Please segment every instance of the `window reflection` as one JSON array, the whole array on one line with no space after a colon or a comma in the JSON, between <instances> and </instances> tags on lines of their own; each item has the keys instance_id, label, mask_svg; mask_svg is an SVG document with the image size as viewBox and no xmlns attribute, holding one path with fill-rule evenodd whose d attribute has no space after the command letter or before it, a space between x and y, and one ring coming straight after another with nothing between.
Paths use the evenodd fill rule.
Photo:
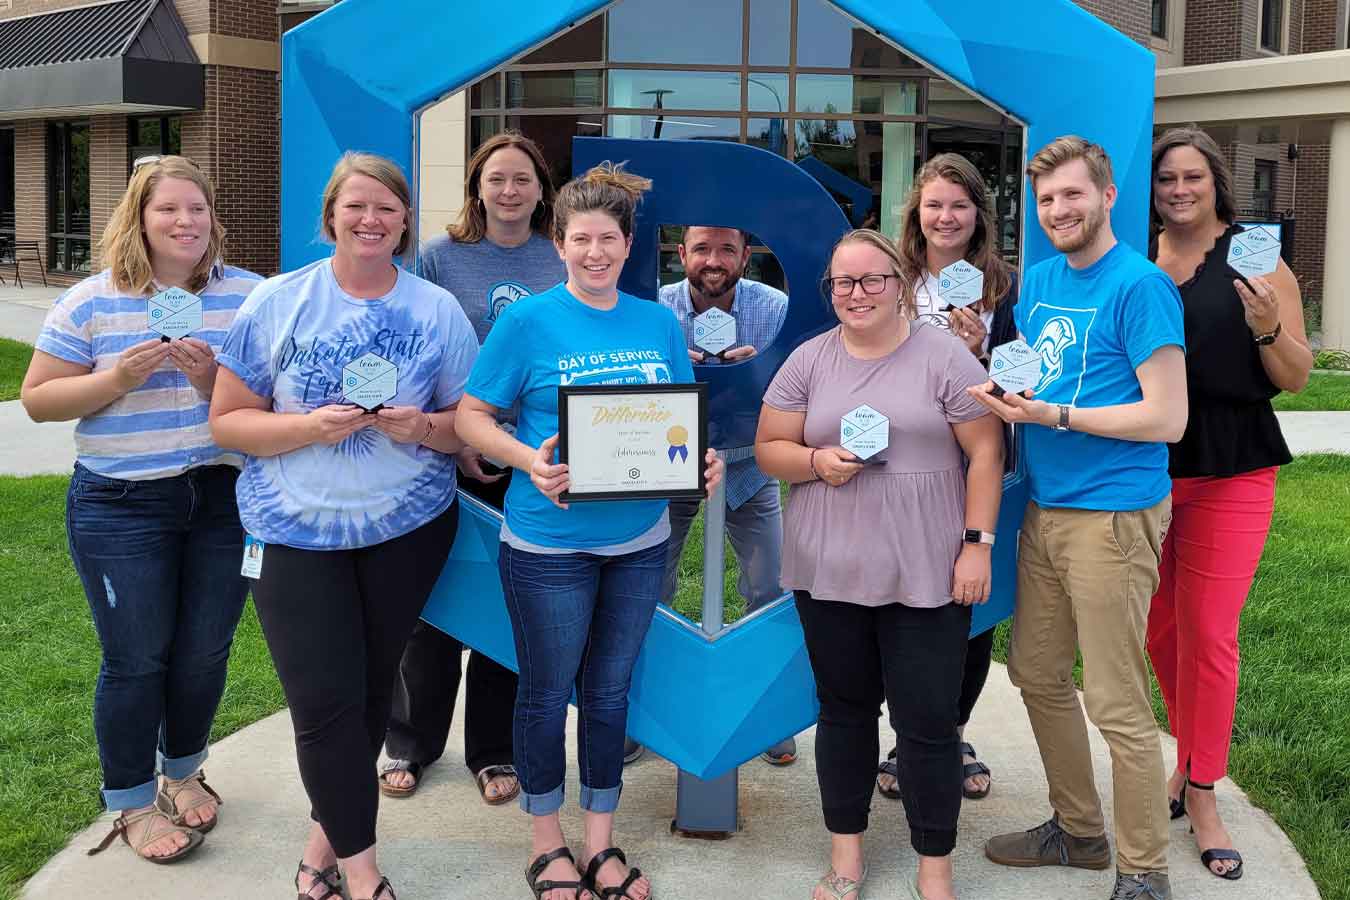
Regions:
<instances>
[{"instance_id":1,"label":"window reflection","mask_svg":"<svg viewBox=\"0 0 1350 900\"><path fill-rule=\"evenodd\" d=\"M795 132L795 157L799 165L819 181L836 199L854 226L874 228L892 237L898 236L901 208L919 161L915 124L911 123L876 123L845 120L797 120Z\"/></svg>"},{"instance_id":2,"label":"window reflection","mask_svg":"<svg viewBox=\"0 0 1350 900\"><path fill-rule=\"evenodd\" d=\"M737 65L741 64L742 4L737 0L683 0L673 3L668 0L623 0L609 11L609 59L614 62L665 62L678 61L682 64Z\"/></svg>"},{"instance_id":3,"label":"window reflection","mask_svg":"<svg viewBox=\"0 0 1350 900\"><path fill-rule=\"evenodd\" d=\"M750 0L749 40L749 64L753 66L787 66L789 62L791 15L790 0Z\"/></svg>"},{"instance_id":4,"label":"window reflection","mask_svg":"<svg viewBox=\"0 0 1350 900\"><path fill-rule=\"evenodd\" d=\"M520 60L521 64L548 64L590 62L602 62L604 58L604 15L598 15L583 23L564 32Z\"/></svg>"},{"instance_id":5,"label":"window reflection","mask_svg":"<svg viewBox=\"0 0 1350 900\"><path fill-rule=\"evenodd\" d=\"M799 0L797 34L797 65L801 67L862 68L905 68L918 66L916 62L906 54L888 44L871 32L859 27L823 0Z\"/></svg>"},{"instance_id":6,"label":"window reflection","mask_svg":"<svg viewBox=\"0 0 1350 900\"><path fill-rule=\"evenodd\" d=\"M785 119L779 118L763 119L753 118L748 120L747 135L747 143L778 154L783 156L787 156L787 124Z\"/></svg>"},{"instance_id":7,"label":"window reflection","mask_svg":"<svg viewBox=\"0 0 1350 900\"><path fill-rule=\"evenodd\" d=\"M800 112L853 113L872 115L914 115L917 109L918 85L917 81L874 76L808 74L797 76L795 109Z\"/></svg>"},{"instance_id":8,"label":"window reflection","mask_svg":"<svg viewBox=\"0 0 1350 900\"><path fill-rule=\"evenodd\" d=\"M567 116L563 115L506 116L506 128L519 131L539 144L550 167L550 172L555 186L561 186L572 177L572 137L577 136L601 137L603 130L602 117L595 115Z\"/></svg>"},{"instance_id":9,"label":"window reflection","mask_svg":"<svg viewBox=\"0 0 1350 900\"><path fill-rule=\"evenodd\" d=\"M624 108L652 108L701 109L734 111L740 108L741 79L737 72L698 72L610 69L609 74L609 106Z\"/></svg>"},{"instance_id":10,"label":"window reflection","mask_svg":"<svg viewBox=\"0 0 1350 900\"><path fill-rule=\"evenodd\" d=\"M787 110L789 94L789 82L787 76L773 73L754 73L747 77L747 108L751 111L783 113Z\"/></svg>"},{"instance_id":11,"label":"window reflection","mask_svg":"<svg viewBox=\"0 0 1350 900\"><path fill-rule=\"evenodd\" d=\"M630 138L713 140L738 141L740 137L740 119L734 118L700 117L680 115L653 114L649 115L609 115L609 135L613 137Z\"/></svg>"},{"instance_id":12,"label":"window reflection","mask_svg":"<svg viewBox=\"0 0 1350 900\"><path fill-rule=\"evenodd\" d=\"M507 72L506 103L507 108L547 108L592 107L603 105L601 70L592 69L553 72L547 71Z\"/></svg>"}]
</instances>

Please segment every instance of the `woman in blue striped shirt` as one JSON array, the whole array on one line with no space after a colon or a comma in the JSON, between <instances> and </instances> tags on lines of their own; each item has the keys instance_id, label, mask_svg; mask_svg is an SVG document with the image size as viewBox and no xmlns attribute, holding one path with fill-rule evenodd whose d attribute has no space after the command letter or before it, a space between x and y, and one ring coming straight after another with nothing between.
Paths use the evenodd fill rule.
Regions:
<instances>
[{"instance_id":1,"label":"woman in blue striped shirt","mask_svg":"<svg viewBox=\"0 0 1350 900\"><path fill-rule=\"evenodd\" d=\"M96 853L119 835L142 857L157 864L175 861L193 851L216 822L218 799L201 772L211 725L224 688L228 653L247 593L240 569L244 539L235 499L235 482L243 459L216 446L206 418L217 370L215 355L239 307L260 277L220 263L225 231L214 214L214 190L207 176L186 157L168 156L140 159L103 235L99 253L109 267L63 293L44 323L20 396L33 421L78 420L75 435L77 458L66 504L70 553L83 583L103 654L94 700L94 721L103 775L103 803L120 816Z\"/></svg>"}]
</instances>

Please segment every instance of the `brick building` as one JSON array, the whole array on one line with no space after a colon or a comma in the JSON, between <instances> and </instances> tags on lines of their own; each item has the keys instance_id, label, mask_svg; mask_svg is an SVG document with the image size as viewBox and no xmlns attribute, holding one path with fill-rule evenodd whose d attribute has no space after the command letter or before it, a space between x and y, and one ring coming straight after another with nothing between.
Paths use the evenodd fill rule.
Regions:
<instances>
[{"instance_id":1,"label":"brick building","mask_svg":"<svg viewBox=\"0 0 1350 900\"><path fill-rule=\"evenodd\" d=\"M722 60L721 31L695 32L699 16L668 0L625 0L426 111L419 178L422 236L438 232L461 207L464 159L478 143L500 128L521 128L543 143L562 172L573 134L712 138L758 143L796 159L811 152L846 185L839 199L851 217L881 225L921 160L946 148L968 154L982 169L1000 208L1005 252L1016 254L1019 228L1021 133L1015 122L982 104L844 19L824 0L695 0L693 8L713 3L720 14L742 5L749 43ZM0 0L0 243L19 244L25 278L39 278L39 255L49 278L71 280L97 263L90 256L136 156L182 151L215 178L230 261L267 274L278 270L279 34L332 4L329 0L118 0ZM1346 52L1348 0L1077 0L1081 6L1157 54L1161 83L1166 74L1307 53ZM1294 266L1309 306L1322 299L1332 150L1327 128L1256 122L1210 126L1233 166L1241 209L1257 218L1291 213L1297 220ZM672 112L652 135L650 99L656 74ZM638 33L659 34L660 46L644 44ZM654 29L652 16L679 24ZM1221 76L1242 81L1245 70Z\"/></svg>"}]
</instances>

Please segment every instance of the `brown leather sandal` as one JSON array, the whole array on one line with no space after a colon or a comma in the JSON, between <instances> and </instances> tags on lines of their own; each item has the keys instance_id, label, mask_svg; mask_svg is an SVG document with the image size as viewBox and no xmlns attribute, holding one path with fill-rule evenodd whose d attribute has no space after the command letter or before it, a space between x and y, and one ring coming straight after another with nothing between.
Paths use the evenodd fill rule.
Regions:
<instances>
[{"instance_id":1,"label":"brown leather sandal","mask_svg":"<svg viewBox=\"0 0 1350 900\"><path fill-rule=\"evenodd\" d=\"M423 768L422 764L411 760L401 759L391 759L381 767L378 778L380 791L385 796L393 798L405 798L414 794L420 785ZM396 772L407 772L413 779L413 784L406 786L397 786L390 783L387 776Z\"/></svg>"},{"instance_id":2,"label":"brown leather sandal","mask_svg":"<svg viewBox=\"0 0 1350 900\"><path fill-rule=\"evenodd\" d=\"M302 860L299 864L294 882L297 892L297 900L330 900L330 898L342 898L340 883L342 877L337 864L319 870L307 865ZM310 876L314 879L308 891L299 891L299 880L302 873ZM312 893L317 887L322 887L325 892L317 896Z\"/></svg>"},{"instance_id":3,"label":"brown leather sandal","mask_svg":"<svg viewBox=\"0 0 1350 900\"><path fill-rule=\"evenodd\" d=\"M194 829L204 835L210 832L218 823L219 815L219 808L224 802L217 792L206 783L204 770L200 770L185 779L177 780L165 777L159 792L160 796L164 797L168 807L173 810L172 821L177 825ZM217 814L208 822L195 826L184 821L187 813L200 808L213 801L217 806ZM184 794L188 795L189 805L179 812L177 799Z\"/></svg>"},{"instance_id":4,"label":"brown leather sandal","mask_svg":"<svg viewBox=\"0 0 1350 900\"><path fill-rule=\"evenodd\" d=\"M477 773L476 782L482 798L485 803L491 806L503 805L516 798L520 792L520 782L515 768L511 765L492 765L484 768ZM491 780L501 777L509 777L517 779L514 788L494 798L488 797L487 788Z\"/></svg>"},{"instance_id":5,"label":"brown leather sandal","mask_svg":"<svg viewBox=\"0 0 1350 900\"><path fill-rule=\"evenodd\" d=\"M99 845L87 851L87 855L92 856L102 852L119 836L141 858L151 863L164 865L179 861L197 849L204 841L203 835L195 829L175 823L170 813L162 807L158 796L154 808L129 815L124 813L115 820L112 829ZM185 834L188 838L188 843L172 853L164 856L150 856L142 852L145 847L168 835L177 833ZM148 822L145 832L133 843L127 830L143 822Z\"/></svg>"}]
</instances>

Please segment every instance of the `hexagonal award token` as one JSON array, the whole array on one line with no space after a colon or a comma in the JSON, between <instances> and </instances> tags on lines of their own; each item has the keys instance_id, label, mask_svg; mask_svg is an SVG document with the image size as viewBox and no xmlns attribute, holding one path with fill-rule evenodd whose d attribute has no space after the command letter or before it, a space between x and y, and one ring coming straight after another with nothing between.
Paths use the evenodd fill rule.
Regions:
<instances>
[{"instance_id":1,"label":"hexagonal award token","mask_svg":"<svg viewBox=\"0 0 1350 900\"><path fill-rule=\"evenodd\" d=\"M1228 265L1241 275L1247 277L1269 274L1276 270L1281 253L1281 226L1277 224L1245 225L1245 230L1232 236L1227 261Z\"/></svg>"},{"instance_id":2,"label":"hexagonal award token","mask_svg":"<svg viewBox=\"0 0 1350 900\"><path fill-rule=\"evenodd\" d=\"M887 448L889 437L889 418L864 403L841 418L841 447L864 461Z\"/></svg>"},{"instance_id":3,"label":"hexagonal award token","mask_svg":"<svg viewBox=\"0 0 1350 900\"><path fill-rule=\"evenodd\" d=\"M163 340L181 338L203 327L203 311L201 298L183 288L171 287L155 295L148 300L147 317L149 330L159 333Z\"/></svg>"},{"instance_id":4,"label":"hexagonal award token","mask_svg":"<svg viewBox=\"0 0 1350 900\"><path fill-rule=\"evenodd\" d=\"M991 380L1000 388L1007 392L1018 393L1034 387L1038 384L1042 374L1042 357L1024 341L1016 340L993 348L989 372Z\"/></svg>"},{"instance_id":5,"label":"hexagonal award token","mask_svg":"<svg viewBox=\"0 0 1350 900\"><path fill-rule=\"evenodd\" d=\"M694 327L694 342L697 347L715 355L735 345L736 339L736 321L733 316L713 306L693 319Z\"/></svg>"},{"instance_id":6,"label":"hexagonal award token","mask_svg":"<svg viewBox=\"0 0 1350 900\"><path fill-rule=\"evenodd\" d=\"M962 308L978 301L983 293L983 272L965 260L960 260L940 270L938 277L939 293L942 300L953 308Z\"/></svg>"},{"instance_id":7,"label":"hexagonal award token","mask_svg":"<svg viewBox=\"0 0 1350 900\"><path fill-rule=\"evenodd\" d=\"M343 398L348 402L362 407L368 412L374 412L396 395L398 387L398 369L394 364L373 353L367 353L344 367L342 372Z\"/></svg>"}]
</instances>

